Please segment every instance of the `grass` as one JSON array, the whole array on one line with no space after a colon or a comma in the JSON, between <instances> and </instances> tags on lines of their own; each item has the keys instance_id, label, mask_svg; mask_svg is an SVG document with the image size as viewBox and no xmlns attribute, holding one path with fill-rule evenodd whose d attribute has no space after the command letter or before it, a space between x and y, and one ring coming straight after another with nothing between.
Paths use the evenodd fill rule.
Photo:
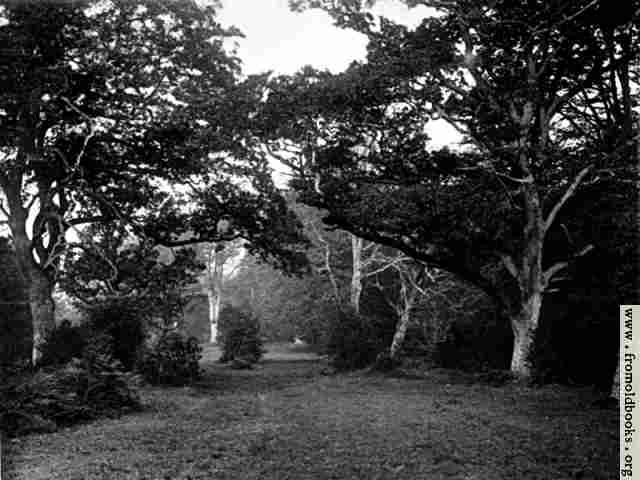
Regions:
<instances>
[{"instance_id":1,"label":"grass","mask_svg":"<svg viewBox=\"0 0 640 480\"><path fill-rule=\"evenodd\" d=\"M595 408L591 392L556 386L534 389L511 384L500 388L474 382L471 376L440 370L429 372L421 379L398 378L362 373L322 376L323 361L311 353L273 345L265 359L255 370L237 371L214 362L220 352L207 347L203 361L206 373L202 381L189 388L146 388L142 394L147 407L145 412L74 427L53 434L29 436L12 441L5 449L9 478L36 480L125 479L248 479L465 479L470 480L529 479L551 480L617 478L618 423L616 410Z\"/></svg>"}]
</instances>

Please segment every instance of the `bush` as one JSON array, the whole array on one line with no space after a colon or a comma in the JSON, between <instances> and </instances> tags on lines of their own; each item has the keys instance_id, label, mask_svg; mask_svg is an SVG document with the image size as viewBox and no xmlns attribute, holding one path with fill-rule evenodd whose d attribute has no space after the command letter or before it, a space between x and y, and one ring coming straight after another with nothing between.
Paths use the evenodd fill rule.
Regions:
<instances>
[{"instance_id":1,"label":"bush","mask_svg":"<svg viewBox=\"0 0 640 480\"><path fill-rule=\"evenodd\" d=\"M260 336L260 325L258 320L251 312L228 305L224 307L220 314L219 331L219 338L222 345L223 353L220 361L224 363L238 359L251 364L255 363L265 354Z\"/></svg>"},{"instance_id":2,"label":"bush","mask_svg":"<svg viewBox=\"0 0 640 480\"><path fill-rule=\"evenodd\" d=\"M51 432L60 427L104 416L114 416L139 409L140 405L137 390L138 379L133 375L123 371L122 365L109 354L110 339L104 336L92 338L83 351L81 358L74 358L65 364L41 369L35 372L26 371L6 380L0 388L0 428L10 436L34 432Z\"/></svg>"},{"instance_id":3,"label":"bush","mask_svg":"<svg viewBox=\"0 0 640 480\"><path fill-rule=\"evenodd\" d=\"M539 327L533 337L533 344L531 349L527 358L531 371L531 377L530 379L533 384L542 385L550 383L569 383L569 377L565 360L554 344L551 332Z\"/></svg>"},{"instance_id":4,"label":"bush","mask_svg":"<svg viewBox=\"0 0 640 480\"><path fill-rule=\"evenodd\" d=\"M513 336L508 320L500 318L491 311L479 312L451 323L448 327L445 339L437 344L434 359L435 364L440 367L470 371L484 371L490 369L508 369L513 345Z\"/></svg>"},{"instance_id":5,"label":"bush","mask_svg":"<svg viewBox=\"0 0 640 480\"><path fill-rule=\"evenodd\" d=\"M40 348L41 357L38 363L39 367L61 365L69 362L74 358L81 358L88 339L88 332L86 328L78 326L72 326L69 321L65 320L62 323L51 331L43 344Z\"/></svg>"},{"instance_id":6,"label":"bush","mask_svg":"<svg viewBox=\"0 0 640 480\"><path fill-rule=\"evenodd\" d=\"M142 349L137 364L137 371L148 381L153 384L174 385L181 385L189 383L200 377L199 361L202 350L195 337L186 338L177 332L172 332L161 337L153 344Z\"/></svg>"},{"instance_id":7,"label":"bush","mask_svg":"<svg viewBox=\"0 0 640 480\"><path fill-rule=\"evenodd\" d=\"M31 353L33 342L33 338L30 313L28 305L1 305L2 298L0 296L0 368L10 367L15 364L23 363L31 361Z\"/></svg>"},{"instance_id":8,"label":"bush","mask_svg":"<svg viewBox=\"0 0 640 480\"><path fill-rule=\"evenodd\" d=\"M391 343L394 332L394 319L385 319L374 317L365 317L356 313L352 310L339 310L330 323L330 335L327 349L332 367L339 370L345 370L362 368L372 364L380 353L386 351Z\"/></svg>"},{"instance_id":9,"label":"bush","mask_svg":"<svg viewBox=\"0 0 640 480\"><path fill-rule=\"evenodd\" d=\"M133 369L138 355L138 351L145 341L145 319L147 314L138 307L134 300L109 300L87 309L88 317L88 328L95 332L107 334L111 339L111 346L114 357L121 362L124 368L129 371Z\"/></svg>"}]
</instances>

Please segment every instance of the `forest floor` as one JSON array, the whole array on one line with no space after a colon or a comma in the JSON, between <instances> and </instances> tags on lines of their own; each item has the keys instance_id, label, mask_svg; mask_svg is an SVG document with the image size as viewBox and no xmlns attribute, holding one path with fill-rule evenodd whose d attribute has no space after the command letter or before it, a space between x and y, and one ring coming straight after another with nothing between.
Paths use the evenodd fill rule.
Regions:
<instances>
[{"instance_id":1,"label":"forest floor","mask_svg":"<svg viewBox=\"0 0 640 480\"><path fill-rule=\"evenodd\" d=\"M429 371L419 378L363 373L323 376L324 361L313 354L273 345L268 355L254 370L238 371L214 362L219 352L214 348L206 348L203 363L206 372L202 381L188 388L144 388L145 411L115 419L106 419L44 435L30 435L4 444L5 478L30 480L139 479L155 480L220 479L246 480L361 479L497 480L504 479L618 479L618 410L595 408L591 391L552 386L535 389L513 384L497 387L482 383L472 376L445 370Z\"/></svg>"}]
</instances>

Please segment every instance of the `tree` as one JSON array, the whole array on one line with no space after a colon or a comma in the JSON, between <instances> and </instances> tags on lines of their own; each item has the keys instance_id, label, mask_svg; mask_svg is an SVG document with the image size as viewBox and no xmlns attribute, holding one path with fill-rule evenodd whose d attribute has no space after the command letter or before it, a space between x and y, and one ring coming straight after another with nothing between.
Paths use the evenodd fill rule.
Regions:
<instances>
[{"instance_id":1,"label":"tree","mask_svg":"<svg viewBox=\"0 0 640 480\"><path fill-rule=\"evenodd\" d=\"M136 311L142 316L145 327L154 330L161 336L178 328L184 309L190 298L187 286L195 284L204 267L198 260L195 250L183 247L174 251L160 248L132 237L124 226L115 224L102 225L96 224L87 228L88 240L79 248L69 249L66 254L63 274L60 279L60 286L89 311L104 304L136 304Z\"/></svg>"},{"instance_id":2,"label":"tree","mask_svg":"<svg viewBox=\"0 0 640 480\"><path fill-rule=\"evenodd\" d=\"M260 319L264 334L274 341L290 340L297 336L317 345L321 344L326 337L327 317L333 315L337 305L345 301L349 285L350 266L348 262L350 254L347 233L336 231L327 231L322 225L317 210L297 203L289 198L291 209L295 212L304 228L304 234L309 240L303 252L307 259L304 269L298 270L295 275L281 271L251 255L244 255L225 280L223 287L224 295L234 306L252 311L255 316Z\"/></svg>"},{"instance_id":3,"label":"tree","mask_svg":"<svg viewBox=\"0 0 640 480\"><path fill-rule=\"evenodd\" d=\"M225 276L233 274L233 271L225 273L225 266L229 265L230 261L237 258L240 253L238 245L221 243L206 243L198 245L196 248L198 252L198 256L204 264L205 268L200 281L206 291L208 300L209 325L210 333L210 343L216 343L218 334L218 323L222 301Z\"/></svg>"},{"instance_id":4,"label":"tree","mask_svg":"<svg viewBox=\"0 0 640 480\"><path fill-rule=\"evenodd\" d=\"M376 259L380 266L371 273L376 276L376 283L384 298L396 314L398 319L392 342L389 348L389 358L395 362L401 349L410 323L412 314L421 296L428 296L424 288L429 279L426 265L412 259L401 252L396 251L389 255L379 254ZM395 277L391 285L385 285L378 279L379 274L390 269Z\"/></svg>"},{"instance_id":5,"label":"tree","mask_svg":"<svg viewBox=\"0 0 640 480\"><path fill-rule=\"evenodd\" d=\"M1 23L0 81L3 86L0 103L0 211L9 227L21 274L25 279L34 329L34 361L42 341L55 322L51 294L71 238L67 233L95 223L126 222L138 236L169 246L243 238L250 242L250 249L286 267L293 256L290 246L301 239L294 218L272 182L266 158L256 149L250 126L255 104L262 97L263 76L239 80L239 61L225 50L224 40L240 32L222 28L215 20L214 6L200 7L193 1L150 0L105 2L88 0L75 2L1 2L0 7ZM229 221L229 228L222 233L215 228L221 219ZM169 186L176 186L180 194L168 195Z\"/></svg>"},{"instance_id":6,"label":"tree","mask_svg":"<svg viewBox=\"0 0 640 480\"><path fill-rule=\"evenodd\" d=\"M268 131L264 139L287 159L298 178L291 184L301 192L301 201L329 211L325 222L368 240L395 247L415 259L453 273L483 289L509 319L515 336L511 370L524 378L529 375L528 357L538 324L544 294L574 258L589 254L598 246L588 241L571 249L565 244L564 256L544 257L546 241L559 215L582 185L597 183L606 175L635 176L637 132L633 131L631 90L637 88L638 2L630 2L613 17L600 2L484 2L423 0L406 3L434 8L438 12L413 30L367 13L362 2L294 2L298 6L319 6L331 12L338 24L369 36L368 58L337 75L307 69L294 76L274 79L264 110L265 124L278 117L278 128ZM425 124L434 119L444 119L466 138L465 149L429 151Z\"/></svg>"},{"instance_id":7,"label":"tree","mask_svg":"<svg viewBox=\"0 0 640 480\"><path fill-rule=\"evenodd\" d=\"M20 277L15 260L14 250L9 240L5 237L0 237L0 271L2 271L2 278L0 278L0 365L5 365L17 362L23 363L29 356L31 341L30 320L24 285Z\"/></svg>"},{"instance_id":8,"label":"tree","mask_svg":"<svg viewBox=\"0 0 640 480\"><path fill-rule=\"evenodd\" d=\"M316 272L326 275L331 284L333 292L333 299L339 309L347 302L356 314L360 313L361 299L366 279L375 275L380 269L380 263L383 258L380 254L381 245L371 242L367 242L353 234L342 230L329 230L322 223L321 212L314 208L310 208L300 204L294 204L294 209L307 231L306 237L310 239L311 245L307 252L311 263L315 268ZM347 256L350 257L350 271L346 272ZM342 292L345 288L348 279L348 296Z\"/></svg>"}]
</instances>

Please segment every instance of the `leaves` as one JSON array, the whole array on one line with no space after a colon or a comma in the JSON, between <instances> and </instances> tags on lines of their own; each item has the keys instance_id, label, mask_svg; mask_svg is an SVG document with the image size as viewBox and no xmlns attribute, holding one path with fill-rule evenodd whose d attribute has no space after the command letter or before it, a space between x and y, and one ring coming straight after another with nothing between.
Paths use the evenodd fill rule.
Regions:
<instances>
[{"instance_id":1,"label":"leaves","mask_svg":"<svg viewBox=\"0 0 640 480\"><path fill-rule=\"evenodd\" d=\"M80 229L91 223L127 223L137 235L168 245L223 239L215 227L220 219L234 220L227 236L244 238L256 252L286 267L295 265L295 244L304 240L272 181L267 161L255 144L251 121L263 91L264 78L259 76L240 81L240 61L226 50L225 40L240 33L234 29L225 29L216 21L214 6L200 7L194 2L144 1L82 2L7 3L3 12L6 22L0 29L0 40L5 46L0 78L6 87L0 95L0 163L0 187L10 206L10 216L19 215L21 209L31 210L36 219L33 232L26 232L40 267L58 268L66 242L64 233L71 228Z\"/></svg>"},{"instance_id":2,"label":"leaves","mask_svg":"<svg viewBox=\"0 0 640 480\"><path fill-rule=\"evenodd\" d=\"M365 33L369 40L366 62L354 62L344 73L332 74L306 69L292 76L273 79L262 113L266 126L264 139L295 173L291 186L300 193L301 202L328 210L327 223L367 239L400 249L410 256L452 272L477 285L500 301L502 293L494 287L502 281L484 275L506 253L525 263L526 247L532 241L531 198L541 196L545 214L555 208L550 198L560 198L578 172L592 163L625 161L602 142L585 144L585 132L600 136L583 122L586 116L601 127L606 124L625 138L623 116L612 113L625 102L623 93L612 86L629 78L624 72L636 62L639 52L625 41L638 37L638 29L628 20L618 25L615 35L606 38L605 30L594 25L595 2L460 2L418 2L436 8L439 14L425 18L412 30L385 19L368 21L364 2L293 2L296 8L319 7L329 12L341 26ZM464 145L454 150L432 151L425 130L430 120L444 119L462 134ZM611 108L603 105L599 92L611 99ZM619 61L622 70L611 69ZM614 54L607 60L607 49Z\"/></svg>"}]
</instances>

